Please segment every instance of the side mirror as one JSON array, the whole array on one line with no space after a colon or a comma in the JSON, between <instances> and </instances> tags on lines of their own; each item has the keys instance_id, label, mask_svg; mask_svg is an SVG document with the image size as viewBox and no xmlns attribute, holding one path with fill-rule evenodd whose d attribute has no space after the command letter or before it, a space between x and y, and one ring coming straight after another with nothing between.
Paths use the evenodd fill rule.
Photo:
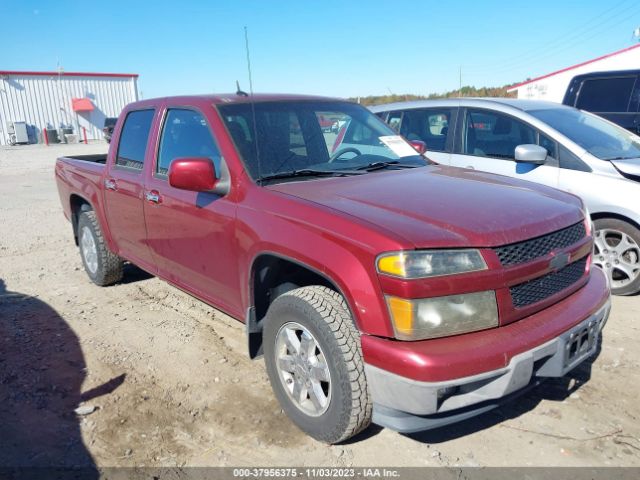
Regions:
<instances>
[{"instance_id":1,"label":"side mirror","mask_svg":"<svg viewBox=\"0 0 640 480\"><path fill-rule=\"evenodd\" d=\"M185 158L175 158L170 165L168 175L169 183L172 187L185 190L200 192L213 191L217 182L217 178L214 164L209 158L203 157L189 157Z\"/></svg>"},{"instance_id":2,"label":"side mirror","mask_svg":"<svg viewBox=\"0 0 640 480\"><path fill-rule=\"evenodd\" d=\"M418 140L410 140L409 142L414 149L420 154L422 154L426 153L427 149L427 145L424 141Z\"/></svg>"},{"instance_id":3,"label":"side mirror","mask_svg":"<svg viewBox=\"0 0 640 480\"><path fill-rule=\"evenodd\" d=\"M514 157L517 162L523 162L535 164L539 165L544 164L547 158L548 154L547 150L543 147L533 144L524 144L516 146Z\"/></svg>"}]
</instances>

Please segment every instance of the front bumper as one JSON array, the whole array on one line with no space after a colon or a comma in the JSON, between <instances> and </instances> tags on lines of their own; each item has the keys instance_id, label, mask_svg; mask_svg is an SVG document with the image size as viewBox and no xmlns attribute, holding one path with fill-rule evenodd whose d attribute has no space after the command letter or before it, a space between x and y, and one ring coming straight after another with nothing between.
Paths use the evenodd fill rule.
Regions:
<instances>
[{"instance_id":1,"label":"front bumper","mask_svg":"<svg viewBox=\"0 0 640 480\"><path fill-rule=\"evenodd\" d=\"M599 309L576 325L545 343L513 356L506 367L451 380L431 382L419 381L404 377L369 364L365 364L365 370L374 404L373 422L398 431L409 432L435 428L462 420L485 412L536 385L545 377L561 377L591 356L597 351L600 333L609 316L611 299L607 299Z\"/></svg>"}]
</instances>

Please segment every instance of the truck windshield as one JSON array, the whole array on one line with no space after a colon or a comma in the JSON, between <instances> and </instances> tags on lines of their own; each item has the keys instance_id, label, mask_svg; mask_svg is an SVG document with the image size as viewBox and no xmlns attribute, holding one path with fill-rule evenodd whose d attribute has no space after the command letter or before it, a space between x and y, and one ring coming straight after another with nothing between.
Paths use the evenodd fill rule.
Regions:
<instances>
[{"instance_id":1,"label":"truck windshield","mask_svg":"<svg viewBox=\"0 0 640 480\"><path fill-rule=\"evenodd\" d=\"M553 108L549 109L527 111L533 116L546 123L593 155L603 160L616 160L640 157L640 138L619 126L611 124L595 115L572 108Z\"/></svg>"},{"instance_id":2,"label":"truck windshield","mask_svg":"<svg viewBox=\"0 0 640 480\"><path fill-rule=\"evenodd\" d=\"M346 102L316 101L282 101L233 104L221 105L218 108L251 177L257 180L271 180L288 178L286 173L292 173L292 178L315 178L310 172L320 172L316 177L324 177L323 173L364 173L375 170L415 167L427 165L427 161L414 150L412 146L400 137L377 117L361 106ZM299 175L302 170L306 175Z\"/></svg>"}]
</instances>

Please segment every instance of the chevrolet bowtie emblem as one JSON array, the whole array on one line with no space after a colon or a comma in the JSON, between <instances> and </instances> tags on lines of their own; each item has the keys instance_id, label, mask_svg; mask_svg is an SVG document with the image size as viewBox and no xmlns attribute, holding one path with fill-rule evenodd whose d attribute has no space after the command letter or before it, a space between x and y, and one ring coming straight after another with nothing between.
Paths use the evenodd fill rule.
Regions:
<instances>
[{"instance_id":1,"label":"chevrolet bowtie emblem","mask_svg":"<svg viewBox=\"0 0 640 480\"><path fill-rule=\"evenodd\" d=\"M561 253L554 256L551 260L549 266L555 273L565 267L569 263L570 259L570 255L566 253Z\"/></svg>"}]
</instances>

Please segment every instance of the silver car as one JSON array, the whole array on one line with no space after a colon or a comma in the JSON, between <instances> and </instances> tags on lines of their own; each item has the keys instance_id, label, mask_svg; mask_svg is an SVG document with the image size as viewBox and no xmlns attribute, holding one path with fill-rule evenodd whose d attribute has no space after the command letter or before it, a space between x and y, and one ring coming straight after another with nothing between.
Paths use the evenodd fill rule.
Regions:
<instances>
[{"instance_id":1,"label":"silver car","mask_svg":"<svg viewBox=\"0 0 640 480\"><path fill-rule=\"evenodd\" d=\"M582 197L591 214L595 231L595 249L593 261L609 274L613 293L621 296L640 292L640 137L598 116L556 103L502 98L488 99L457 98L453 99L404 102L370 108L409 141L421 140L427 144L427 156L438 163L496 173L540 183L567 191Z\"/></svg>"}]
</instances>

